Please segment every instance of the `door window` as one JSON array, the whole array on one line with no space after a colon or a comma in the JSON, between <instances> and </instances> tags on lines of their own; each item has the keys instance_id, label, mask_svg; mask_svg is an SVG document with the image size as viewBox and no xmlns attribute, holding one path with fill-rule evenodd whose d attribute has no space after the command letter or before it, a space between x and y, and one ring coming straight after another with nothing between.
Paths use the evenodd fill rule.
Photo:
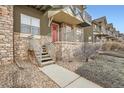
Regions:
<instances>
[{"instance_id":1,"label":"door window","mask_svg":"<svg viewBox=\"0 0 124 93\"><path fill-rule=\"evenodd\" d=\"M66 41L72 42L73 40L73 32L71 27L66 25Z\"/></svg>"}]
</instances>

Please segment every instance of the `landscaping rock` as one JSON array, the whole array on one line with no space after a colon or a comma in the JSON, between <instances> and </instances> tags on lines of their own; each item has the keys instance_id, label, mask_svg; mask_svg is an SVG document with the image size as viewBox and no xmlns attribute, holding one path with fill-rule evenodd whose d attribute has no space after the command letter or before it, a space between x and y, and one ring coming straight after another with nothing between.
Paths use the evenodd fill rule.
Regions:
<instances>
[{"instance_id":1,"label":"landscaping rock","mask_svg":"<svg viewBox=\"0 0 124 93\"><path fill-rule=\"evenodd\" d=\"M49 78L43 73L34 65L30 64L32 63L27 62L23 62L20 64L22 64L24 68L23 69L19 69L14 63L12 64L1 66L0 67L0 87L3 88L54 88L59 86Z\"/></svg>"}]
</instances>

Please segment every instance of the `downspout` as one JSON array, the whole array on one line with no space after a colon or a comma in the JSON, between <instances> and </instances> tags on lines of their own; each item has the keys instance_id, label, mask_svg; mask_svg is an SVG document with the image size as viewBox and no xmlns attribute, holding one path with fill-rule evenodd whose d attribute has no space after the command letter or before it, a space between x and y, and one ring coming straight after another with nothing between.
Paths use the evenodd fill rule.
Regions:
<instances>
[{"instance_id":1,"label":"downspout","mask_svg":"<svg viewBox=\"0 0 124 93\"><path fill-rule=\"evenodd\" d=\"M14 49L15 51L14 42L14 5L13 8L13 62L16 63L15 58L15 52Z\"/></svg>"},{"instance_id":2,"label":"downspout","mask_svg":"<svg viewBox=\"0 0 124 93\"><path fill-rule=\"evenodd\" d=\"M93 36L94 33L92 24L91 26L92 36L92 44L94 44L94 34Z\"/></svg>"},{"instance_id":3,"label":"downspout","mask_svg":"<svg viewBox=\"0 0 124 93\"><path fill-rule=\"evenodd\" d=\"M15 20L14 17L14 5L13 8L13 63L15 63L18 68L20 68L18 64L16 63L15 56L15 48L14 43L15 45L14 41L15 43L15 38L14 34L15 36L14 31L14 25L15 27L14 23L15 25L14 20Z\"/></svg>"},{"instance_id":4,"label":"downspout","mask_svg":"<svg viewBox=\"0 0 124 93\"><path fill-rule=\"evenodd\" d=\"M83 29L83 40L84 38L83 43L82 47L83 47L84 58L86 58L85 61L86 61L87 57L85 56L88 56L84 53L86 53L85 49L86 45L85 41L86 43L85 38L85 29ZM79 13L81 17L81 19L84 21L82 22L86 22L82 16L81 13ZM83 8L83 13L84 11L84 10L87 8Z\"/></svg>"},{"instance_id":5,"label":"downspout","mask_svg":"<svg viewBox=\"0 0 124 93\"><path fill-rule=\"evenodd\" d=\"M15 48L14 43L15 41L14 34L15 36L14 31L14 23L15 25L14 20L14 4L13 7L13 64L14 62L19 69L24 69L22 66L21 68L17 62L16 63L15 56Z\"/></svg>"}]
</instances>

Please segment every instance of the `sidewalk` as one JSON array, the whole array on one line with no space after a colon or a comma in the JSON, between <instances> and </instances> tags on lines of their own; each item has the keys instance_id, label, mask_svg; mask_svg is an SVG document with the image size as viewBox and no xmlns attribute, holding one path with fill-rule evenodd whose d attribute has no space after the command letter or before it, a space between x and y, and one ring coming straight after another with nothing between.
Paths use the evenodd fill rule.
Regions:
<instances>
[{"instance_id":1,"label":"sidewalk","mask_svg":"<svg viewBox=\"0 0 124 93\"><path fill-rule=\"evenodd\" d=\"M40 68L40 70L53 80L55 82L62 88L102 88L102 87L84 78L79 76L80 75L76 74L75 73L68 70L58 65L54 64L50 65L49 65L42 68Z\"/></svg>"}]
</instances>

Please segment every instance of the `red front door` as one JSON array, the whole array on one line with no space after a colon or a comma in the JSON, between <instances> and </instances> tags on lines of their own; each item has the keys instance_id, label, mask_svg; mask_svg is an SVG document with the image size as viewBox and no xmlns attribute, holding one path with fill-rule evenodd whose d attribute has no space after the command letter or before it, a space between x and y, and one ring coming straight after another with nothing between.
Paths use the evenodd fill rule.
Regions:
<instances>
[{"instance_id":1,"label":"red front door","mask_svg":"<svg viewBox=\"0 0 124 93\"><path fill-rule=\"evenodd\" d=\"M51 26L51 32L52 42L56 42L58 39L58 35L59 25L55 23L52 23Z\"/></svg>"}]
</instances>

